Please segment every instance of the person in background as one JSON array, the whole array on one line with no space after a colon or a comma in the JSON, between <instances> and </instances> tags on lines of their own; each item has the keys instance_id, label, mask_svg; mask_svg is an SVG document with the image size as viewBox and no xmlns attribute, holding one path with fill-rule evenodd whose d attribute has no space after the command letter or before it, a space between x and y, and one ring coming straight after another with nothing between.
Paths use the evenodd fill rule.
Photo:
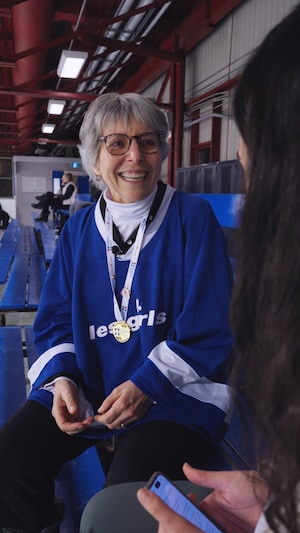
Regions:
<instances>
[{"instance_id":1,"label":"person in background","mask_svg":"<svg viewBox=\"0 0 300 533\"><path fill-rule=\"evenodd\" d=\"M268 34L245 68L234 98L234 114L241 136L239 156L245 170L247 194L241 219L238 274L233 293L232 312L232 324L236 343L235 347L236 361L233 377L242 376L243 389L257 429L260 466L259 473L239 472L204 472L185 465L184 470L187 477L196 484L215 489L201 505L226 533L269 533L300 533L300 274L300 137L300 4ZM183 520L146 489L141 489L138 494L139 501L159 522L159 533L195 533L201 531Z\"/></svg>"},{"instance_id":2,"label":"person in background","mask_svg":"<svg viewBox=\"0 0 300 533\"><path fill-rule=\"evenodd\" d=\"M102 193L102 188L92 180L90 180L89 183L90 197L90 201L80 200L77 199L70 207L69 212L70 216L71 216L77 211L90 205L98 200Z\"/></svg>"},{"instance_id":3,"label":"person in background","mask_svg":"<svg viewBox=\"0 0 300 533\"><path fill-rule=\"evenodd\" d=\"M77 192L77 188L73 174L66 171L61 178L62 184L60 190L55 194L49 191L44 194L40 196L35 196L39 203L32 203L31 206L36 209L40 209L42 210L39 216L35 217L37 221L42 221L47 222L50 211L50 207L68 210L75 200Z\"/></svg>"},{"instance_id":4,"label":"person in background","mask_svg":"<svg viewBox=\"0 0 300 533\"><path fill-rule=\"evenodd\" d=\"M228 426L232 409L232 390L227 384L232 344L228 313L232 282L232 272L223 233L208 203L197 196L179 192L161 181L161 166L168 153L168 125L165 114L150 100L140 95L111 93L99 96L89 107L80 130L80 151L84 168L96 182L100 175L107 186L98 201L72 215L63 229L44 285L34 326L35 342L39 357L29 370L31 391L28 401L12 419L0 429L0 526L36 533L54 521L54 480L65 462L97 443L106 475L106 486L145 479L156 469L164 469L173 480L183 476L182 465L186 458L196 467L211 465L215 462L216 449Z\"/></svg>"},{"instance_id":5,"label":"person in background","mask_svg":"<svg viewBox=\"0 0 300 533\"><path fill-rule=\"evenodd\" d=\"M10 217L8 213L2 209L2 205L0 203L0 229L6 229L9 223L9 221Z\"/></svg>"}]
</instances>

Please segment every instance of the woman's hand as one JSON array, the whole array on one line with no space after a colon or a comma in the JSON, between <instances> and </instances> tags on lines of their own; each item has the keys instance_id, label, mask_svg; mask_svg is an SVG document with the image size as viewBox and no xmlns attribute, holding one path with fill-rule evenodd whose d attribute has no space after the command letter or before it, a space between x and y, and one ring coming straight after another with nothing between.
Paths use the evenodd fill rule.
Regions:
<instances>
[{"instance_id":1,"label":"woman's hand","mask_svg":"<svg viewBox=\"0 0 300 533\"><path fill-rule=\"evenodd\" d=\"M78 391L75 385L68 380L63 379L59 379L55 384L54 397L53 401L52 414L55 419L58 426L62 431L71 435L82 432L90 425L93 420L92 415L80 420Z\"/></svg>"},{"instance_id":2,"label":"woman's hand","mask_svg":"<svg viewBox=\"0 0 300 533\"><path fill-rule=\"evenodd\" d=\"M98 422L105 424L108 428L113 429L124 427L144 416L153 402L144 394L129 380L114 388L109 396L104 400L98 411L99 414L94 417Z\"/></svg>"},{"instance_id":3,"label":"woman's hand","mask_svg":"<svg viewBox=\"0 0 300 533\"><path fill-rule=\"evenodd\" d=\"M253 472L232 471L212 472L195 469L185 463L183 470L187 478L197 485L215 489L212 493L203 500L199 506L207 515L212 517L213 521L219 525L220 529L226 533L253 533L268 497L268 489L257 473ZM182 519L156 496L147 489L139 489L137 498L144 507L159 523L159 533L194 533L202 531ZM188 496L195 502L195 495Z\"/></svg>"},{"instance_id":4,"label":"woman's hand","mask_svg":"<svg viewBox=\"0 0 300 533\"><path fill-rule=\"evenodd\" d=\"M137 493L137 498L142 505L159 523L158 533L204 533L200 529L189 522L180 516L168 506L155 494L147 488L141 488Z\"/></svg>"},{"instance_id":5,"label":"woman's hand","mask_svg":"<svg viewBox=\"0 0 300 533\"><path fill-rule=\"evenodd\" d=\"M233 533L251 533L253 532L265 505L268 499L268 490L266 485L256 472L252 471L236 471L212 472L194 469L189 465L185 463L183 470L187 478L194 484L214 489L214 491L201 502L199 507L218 524L224 532Z\"/></svg>"}]
</instances>

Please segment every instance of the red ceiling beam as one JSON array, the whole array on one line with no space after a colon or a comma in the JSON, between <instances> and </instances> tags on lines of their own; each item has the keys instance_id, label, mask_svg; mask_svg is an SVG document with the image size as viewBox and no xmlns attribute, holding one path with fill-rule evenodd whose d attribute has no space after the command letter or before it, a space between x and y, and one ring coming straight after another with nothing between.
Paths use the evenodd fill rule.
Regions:
<instances>
[{"instance_id":1,"label":"red ceiling beam","mask_svg":"<svg viewBox=\"0 0 300 533\"><path fill-rule=\"evenodd\" d=\"M190 50L212 32L217 24L221 21L235 8L245 0L209 0L206 2L201 2L183 22L178 31L179 45L178 43L179 49L183 48L187 52Z\"/></svg>"},{"instance_id":2,"label":"red ceiling beam","mask_svg":"<svg viewBox=\"0 0 300 533\"><path fill-rule=\"evenodd\" d=\"M15 62L5 61L0 61L0 67L9 68L16 68L16 64Z\"/></svg>"},{"instance_id":3,"label":"red ceiling beam","mask_svg":"<svg viewBox=\"0 0 300 533\"><path fill-rule=\"evenodd\" d=\"M18 95L27 96L31 98L46 98L44 99L53 98L63 98L67 100L75 100L88 102L92 102L98 96L92 94L84 93L57 91L50 90L28 89L23 88L19 90L17 89L11 89L0 87L0 95Z\"/></svg>"},{"instance_id":4,"label":"red ceiling beam","mask_svg":"<svg viewBox=\"0 0 300 533\"><path fill-rule=\"evenodd\" d=\"M95 44L100 45L113 50L120 50L128 52L145 57L154 57L169 61L176 62L180 62L182 59L182 54L173 52L162 48L160 49L132 43L116 39L112 39L104 37L97 35L91 35L89 32L89 42L95 45Z\"/></svg>"},{"instance_id":5,"label":"red ceiling beam","mask_svg":"<svg viewBox=\"0 0 300 533\"><path fill-rule=\"evenodd\" d=\"M10 109L0 108L0 113L15 113L18 111L15 109Z\"/></svg>"},{"instance_id":6,"label":"red ceiling beam","mask_svg":"<svg viewBox=\"0 0 300 533\"><path fill-rule=\"evenodd\" d=\"M2 139L0 135L0 148L1 150L1 145L10 146L15 146L16 144L29 143L27 142L36 143L42 143L59 144L67 146L77 146L79 142L73 141L62 140L58 139L56 140L54 139L42 138L36 137L38 138L24 138L20 137L16 139L11 139L3 138Z\"/></svg>"},{"instance_id":7,"label":"red ceiling beam","mask_svg":"<svg viewBox=\"0 0 300 533\"><path fill-rule=\"evenodd\" d=\"M34 143L42 143L59 144L67 146L78 146L78 141L62 140L58 139L40 138L31 138L25 140Z\"/></svg>"},{"instance_id":8,"label":"red ceiling beam","mask_svg":"<svg viewBox=\"0 0 300 533\"><path fill-rule=\"evenodd\" d=\"M14 55L11 59L11 63L42 51L45 51L70 41L88 36L86 44L95 45L95 44L104 46L110 49L117 50L131 51L136 54L146 57L152 56L170 61L181 61L181 55L167 50L154 48L136 44L130 43L116 39L108 39L110 38L100 36L96 33L97 29L95 27L95 32L93 35L91 28L90 29L78 30L69 34L50 41L41 45L32 47Z\"/></svg>"},{"instance_id":9,"label":"red ceiling beam","mask_svg":"<svg viewBox=\"0 0 300 533\"><path fill-rule=\"evenodd\" d=\"M186 53L213 31L215 25L219 22L244 0L210 0L208 3L200 2L191 13L189 17L186 18L178 29L178 47ZM122 92L129 92L133 91L138 92L142 91L157 78L165 73L169 66L168 61L161 61L151 56L139 70L131 76L130 80L123 85ZM164 40L160 47L165 50L174 50L174 34Z\"/></svg>"},{"instance_id":10,"label":"red ceiling beam","mask_svg":"<svg viewBox=\"0 0 300 533\"><path fill-rule=\"evenodd\" d=\"M88 21L89 25L94 19L93 25L99 29L99 24L103 23L106 27L120 21L127 20L132 17L141 13L144 13L152 9L156 9L161 6L163 6L171 0L158 0L158 1L150 3L145 6L139 8L133 9L121 15L110 17L106 17L100 18L97 13L83 13L81 21L84 26ZM65 21L67 20L72 23L77 23L78 16L74 7L73 1L68 10L67 6L59 7L59 5L55 11L54 20L57 21Z\"/></svg>"}]
</instances>

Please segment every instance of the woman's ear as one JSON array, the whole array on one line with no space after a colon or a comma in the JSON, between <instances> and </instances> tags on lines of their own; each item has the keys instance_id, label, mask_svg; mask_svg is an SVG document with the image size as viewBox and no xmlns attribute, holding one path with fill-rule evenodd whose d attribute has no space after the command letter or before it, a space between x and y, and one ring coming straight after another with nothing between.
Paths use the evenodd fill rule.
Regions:
<instances>
[{"instance_id":1,"label":"woman's ear","mask_svg":"<svg viewBox=\"0 0 300 533\"><path fill-rule=\"evenodd\" d=\"M249 163L248 156L248 149L242 137L240 135L239 141L239 145L237 153L237 156L245 172L248 168L248 161Z\"/></svg>"},{"instance_id":2,"label":"woman's ear","mask_svg":"<svg viewBox=\"0 0 300 533\"><path fill-rule=\"evenodd\" d=\"M101 172L99 164L93 166L93 170L98 180L98 177L100 181L101 179Z\"/></svg>"},{"instance_id":3,"label":"woman's ear","mask_svg":"<svg viewBox=\"0 0 300 533\"><path fill-rule=\"evenodd\" d=\"M246 193L248 191L250 186L249 165L249 158L248 149L246 144L241 136L240 135L239 145L237 153L237 157L239 160L243 168L244 172L244 179L245 189Z\"/></svg>"}]
</instances>

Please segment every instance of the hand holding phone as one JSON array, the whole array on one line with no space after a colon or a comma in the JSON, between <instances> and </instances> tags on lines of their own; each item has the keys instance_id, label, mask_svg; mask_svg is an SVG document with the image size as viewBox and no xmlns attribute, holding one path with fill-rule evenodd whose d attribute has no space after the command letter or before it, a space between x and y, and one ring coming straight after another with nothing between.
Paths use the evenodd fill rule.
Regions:
<instances>
[{"instance_id":1,"label":"hand holding phone","mask_svg":"<svg viewBox=\"0 0 300 533\"><path fill-rule=\"evenodd\" d=\"M151 477L147 484L147 488L156 494L172 509L178 514L206 533L221 533L223 532L201 511L175 486L173 482L168 479L165 475L159 472L155 472Z\"/></svg>"}]
</instances>

